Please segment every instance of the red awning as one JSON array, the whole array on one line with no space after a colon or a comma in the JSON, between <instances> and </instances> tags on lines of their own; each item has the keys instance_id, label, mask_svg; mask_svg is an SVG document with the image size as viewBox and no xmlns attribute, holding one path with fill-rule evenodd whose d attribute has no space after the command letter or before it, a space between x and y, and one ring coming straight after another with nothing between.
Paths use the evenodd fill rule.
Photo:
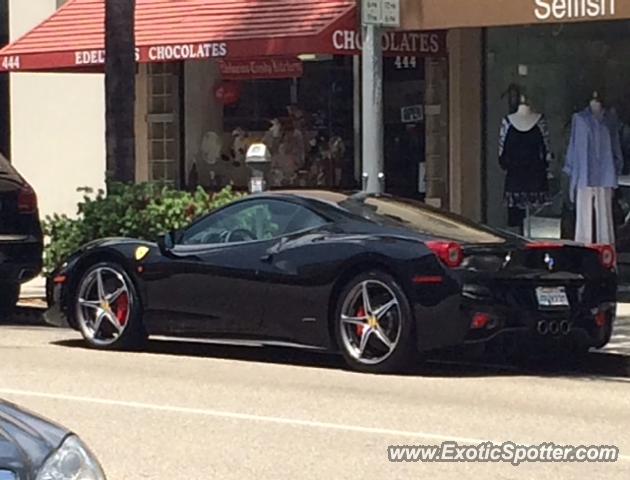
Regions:
<instances>
[{"instance_id":1,"label":"red awning","mask_svg":"<svg viewBox=\"0 0 630 480\"><path fill-rule=\"evenodd\" d=\"M136 58L142 63L213 58L228 59L273 56L287 56L305 53L339 53L333 40L336 31L355 31L357 26L356 11L356 0L136 0ZM21 38L0 51L0 71L54 71L93 68L104 63L104 0L70 0L48 19Z\"/></svg>"}]
</instances>

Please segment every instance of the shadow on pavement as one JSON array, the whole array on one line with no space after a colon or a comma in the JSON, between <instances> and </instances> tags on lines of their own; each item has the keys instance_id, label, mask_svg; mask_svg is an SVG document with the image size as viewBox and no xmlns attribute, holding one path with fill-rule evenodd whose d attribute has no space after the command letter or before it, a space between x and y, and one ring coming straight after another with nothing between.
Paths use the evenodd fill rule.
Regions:
<instances>
[{"instance_id":1,"label":"shadow on pavement","mask_svg":"<svg viewBox=\"0 0 630 480\"><path fill-rule=\"evenodd\" d=\"M0 325L7 326L36 326L47 327L43 317L44 310L42 308L21 306L6 317L0 317Z\"/></svg>"},{"instance_id":2,"label":"shadow on pavement","mask_svg":"<svg viewBox=\"0 0 630 480\"><path fill-rule=\"evenodd\" d=\"M467 358L465 353L455 351L429 357L402 375L407 376L466 378L474 377L527 376L594 379L609 379L630 378L630 357L616 354L590 353L578 359L562 359L530 361L526 364L514 364L500 358L484 356L477 358ZM257 347L185 341L150 340L139 354L172 355L182 357L210 358L281 365L289 365L340 370L348 370L341 356L317 351L310 351L281 347ZM54 344L65 347L89 349L82 340L73 339L54 342Z\"/></svg>"}]
</instances>

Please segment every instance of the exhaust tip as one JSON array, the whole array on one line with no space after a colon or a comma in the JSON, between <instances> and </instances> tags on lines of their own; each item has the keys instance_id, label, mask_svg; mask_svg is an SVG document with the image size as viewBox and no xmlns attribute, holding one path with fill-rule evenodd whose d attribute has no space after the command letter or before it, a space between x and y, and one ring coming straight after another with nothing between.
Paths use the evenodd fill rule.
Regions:
<instances>
[{"instance_id":1,"label":"exhaust tip","mask_svg":"<svg viewBox=\"0 0 630 480\"><path fill-rule=\"evenodd\" d=\"M549 333L553 335L556 335L560 333L560 325L559 323L554 321L555 322L550 322L549 327Z\"/></svg>"},{"instance_id":2,"label":"exhaust tip","mask_svg":"<svg viewBox=\"0 0 630 480\"><path fill-rule=\"evenodd\" d=\"M549 331L549 326L547 321L541 320L543 321L539 321L537 325L537 329L538 333L542 335L546 335Z\"/></svg>"},{"instance_id":3,"label":"exhaust tip","mask_svg":"<svg viewBox=\"0 0 630 480\"><path fill-rule=\"evenodd\" d=\"M560 328L561 332L563 335L567 335L571 333L572 328L572 324L568 321L563 321L562 323L561 321Z\"/></svg>"}]
</instances>

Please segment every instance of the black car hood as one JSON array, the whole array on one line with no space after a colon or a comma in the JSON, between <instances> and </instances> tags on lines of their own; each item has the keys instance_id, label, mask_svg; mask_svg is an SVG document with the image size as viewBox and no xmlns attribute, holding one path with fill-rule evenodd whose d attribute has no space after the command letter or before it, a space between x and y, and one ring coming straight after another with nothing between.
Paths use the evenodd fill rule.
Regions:
<instances>
[{"instance_id":1,"label":"black car hood","mask_svg":"<svg viewBox=\"0 0 630 480\"><path fill-rule=\"evenodd\" d=\"M63 428L7 402L0 401L0 470L10 470L17 474L18 479L31 480L35 478L35 474L49 455L58 448L70 432Z\"/></svg>"}]
</instances>

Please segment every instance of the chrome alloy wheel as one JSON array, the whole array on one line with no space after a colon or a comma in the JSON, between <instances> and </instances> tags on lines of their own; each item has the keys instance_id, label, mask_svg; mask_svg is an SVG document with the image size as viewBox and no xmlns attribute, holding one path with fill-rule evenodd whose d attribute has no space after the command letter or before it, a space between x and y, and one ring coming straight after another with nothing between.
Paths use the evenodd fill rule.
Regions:
<instances>
[{"instance_id":1,"label":"chrome alloy wheel","mask_svg":"<svg viewBox=\"0 0 630 480\"><path fill-rule=\"evenodd\" d=\"M377 280L366 280L356 285L349 293L344 301L341 311L341 339L347 352L357 361L366 365L375 365L382 362L392 355L399 343L402 331L402 313L399 301L392 289L382 282Z\"/></svg>"},{"instance_id":2,"label":"chrome alloy wheel","mask_svg":"<svg viewBox=\"0 0 630 480\"><path fill-rule=\"evenodd\" d=\"M129 322L133 299L126 279L121 273L111 268L103 266L94 269L85 276L80 285L76 303L76 316L79 327L86 338L96 346L109 346L116 342L125 330Z\"/></svg>"}]
</instances>

